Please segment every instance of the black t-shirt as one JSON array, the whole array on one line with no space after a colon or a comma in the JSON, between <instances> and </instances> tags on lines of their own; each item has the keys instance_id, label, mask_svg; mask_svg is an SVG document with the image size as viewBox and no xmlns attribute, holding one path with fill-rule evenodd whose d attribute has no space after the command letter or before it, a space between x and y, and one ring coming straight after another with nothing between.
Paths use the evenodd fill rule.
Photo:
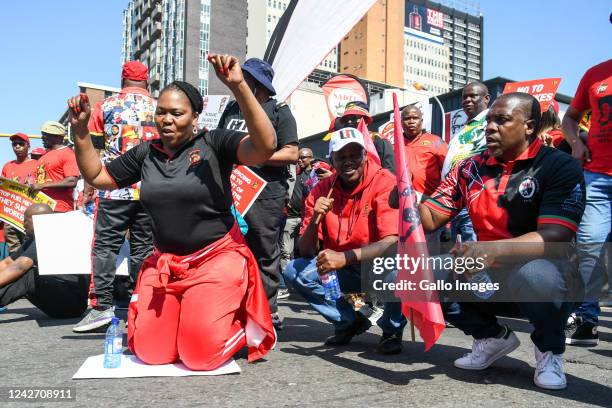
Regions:
<instances>
[{"instance_id":1,"label":"black t-shirt","mask_svg":"<svg viewBox=\"0 0 612 408\"><path fill-rule=\"evenodd\" d=\"M141 192L140 199L144 208L152 219L155 244L161 252L183 255L195 252L224 236L233 226L234 218L230 210L232 203L230 176L234 164L238 164L237 149L245 134L241 132L218 129L202 132L186 144L171 158L166 155L159 140L142 143L106 165L106 170L120 188L141 181Z\"/></svg>"},{"instance_id":2,"label":"black t-shirt","mask_svg":"<svg viewBox=\"0 0 612 408\"><path fill-rule=\"evenodd\" d=\"M287 216L290 218L300 218L301 216L303 204L305 198L303 193L307 190L304 185L307 180L308 180L310 171L303 170L297 177L293 193L288 205Z\"/></svg>"},{"instance_id":3,"label":"black t-shirt","mask_svg":"<svg viewBox=\"0 0 612 408\"><path fill-rule=\"evenodd\" d=\"M276 132L277 142L277 151L287 144L298 144L296 121L289 108L285 103L279 103L274 99L270 98L261 105L268 116ZM283 197L287 194L288 185L287 181L289 174L286 166L280 167L259 165L250 168L268 182L258 199ZM248 132L245 120L236 102L232 101L226 108L219 122L218 128L227 129L237 131Z\"/></svg>"},{"instance_id":4,"label":"black t-shirt","mask_svg":"<svg viewBox=\"0 0 612 408\"><path fill-rule=\"evenodd\" d=\"M15 252L9 255L14 260L15 260L22 256L32 259L33 263L33 268L37 268L37 256L35 238L27 238L19 249Z\"/></svg>"},{"instance_id":5,"label":"black t-shirt","mask_svg":"<svg viewBox=\"0 0 612 408\"><path fill-rule=\"evenodd\" d=\"M379 137L373 137L373 143L378 155L381 161L381 167L386 169L395 174L395 159L393 149L393 147L390 142L386 140Z\"/></svg>"}]
</instances>

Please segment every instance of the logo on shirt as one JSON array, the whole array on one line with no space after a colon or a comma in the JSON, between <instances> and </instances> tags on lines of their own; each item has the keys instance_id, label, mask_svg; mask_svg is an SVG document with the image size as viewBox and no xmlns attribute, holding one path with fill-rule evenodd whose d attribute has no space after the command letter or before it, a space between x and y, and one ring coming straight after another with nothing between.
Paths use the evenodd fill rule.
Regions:
<instances>
[{"instance_id":1,"label":"logo on shirt","mask_svg":"<svg viewBox=\"0 0 612 408\"><path fill-rule=\"evenodd\" d=\"M608 86L608 84L604 82L599 85L596 91L597 95L598 94L605 92Z\"/></svg>"},{"instance_id":2,"label":"logo on shirt","mask_svg":"<svg viewBox=\"0 0 612 408\"><path fill-rule=\"evenodd\" d=\"M519 193L523 198L528 199L532 198L538 190L538 183L536 179L532 177L525 177L520 184L518 190Z\"/></svg>"},{"instance_id":3,"label":"logo on shirt","mask_svg":"<svg viewBox=\"0 0 612 408\"><path fill-rule=\"evenodd\" d=\"M230 130L239 131L244 131L244 132L248 131L247 128L245 120L241 119L231 119L228 123L226 127L226 129Z\"/></svg>"},{"instance_id":4,"label":"logo on shirt","mask_svg":"<svg viewBox=\"0 0 612 408\"><path fill-rule=\"evenodd\" d=\"M199 164L202 160L202 158L200 154L200 149L193 149L188 155L191 168L192 167L194 167Z\"/></svg>"}]
</instances>

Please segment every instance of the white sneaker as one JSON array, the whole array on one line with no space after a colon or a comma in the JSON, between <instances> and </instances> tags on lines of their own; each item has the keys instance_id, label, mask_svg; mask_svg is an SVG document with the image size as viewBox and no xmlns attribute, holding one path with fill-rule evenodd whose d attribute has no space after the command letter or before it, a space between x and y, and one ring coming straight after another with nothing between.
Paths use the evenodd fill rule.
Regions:
<instances>
[{"instance_id":1,"label":"white sneaker","mask_svg":"<svg viewBox=\"0 0 612 408\"><path fill-rule=\"evenodd\" d=\"M506 327L506 334L501 338L495 338L475 339L472 348L472 352L466 354L462 357L454 361L455 367L470 370L483 370L490 366L493 362L515 350L520 344L519 340L512 330Z\"/></svg>"},{"instance_id":2,"label":"white sneaker","mask_svg":"<svg viewBox=\"0 0 612 408\"><path fill-rule=\"evenodd\" d=\"M564 371L564 362L563 355L558 355L554 354L550 351L543 353L534 344L534 348L536 360L536 366L534 374L534 383L539 387L545 389L563 389L567 387L566 377Z\"/></svg>"}]
</instances>

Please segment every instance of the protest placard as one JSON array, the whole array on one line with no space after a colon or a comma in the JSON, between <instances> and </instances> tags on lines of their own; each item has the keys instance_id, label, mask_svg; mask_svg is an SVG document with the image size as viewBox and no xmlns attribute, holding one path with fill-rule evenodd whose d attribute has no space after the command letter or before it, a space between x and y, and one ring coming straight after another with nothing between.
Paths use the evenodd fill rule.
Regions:
<instances>
[{"instance_id":1,"label":"protest placard","mask_svg":"<svg viewBox=\"0 0 612 408\"><path fill-rule=\"evenodd\" d=\"M0 219L5 222L11 225L23 233L24 229L23 223L25 210L31 205L35 203L41 203L49 205L53 210L57 202L41 192L30 194L29 187L12 180L0 177Z\"/></svg>"},{"instance_id":2,"label":"protest placard","mask_svg":"<svg viewBox=\"0 0 612 408\"><path fill-rule=\"evenodd\" d=\"M203 97L203 110L198 119L198 127L201 129L206 128L210 130L217 128L220 119L230 99L228 95L207 95Z\"/></svg>"},{"instance_id":3,"label":"protest placard","mask_svg":"<svg viewBox=\"0 0 612 408\"><path fill-rule=\"evenodd\" d=\"M542 79L510 83L506 83L503 92L503 94L514 92L520 92L527 93L535 97L540 103L541 112L545 112L548 108L554 99L557 90L561 81L561 78L548 78Z\"/></svg>"},{"instance_id":4,"label":"protest placard","mask_svg":"<svg viewBox=\"0 0 612 408\"><path fill-rule=\"evenodd\" d=\"M266 186L267 182L248 167L240 165L235 167L230 177L232 190L232 195L234 206L243 217Z\"/></svg>"}]
</instances>

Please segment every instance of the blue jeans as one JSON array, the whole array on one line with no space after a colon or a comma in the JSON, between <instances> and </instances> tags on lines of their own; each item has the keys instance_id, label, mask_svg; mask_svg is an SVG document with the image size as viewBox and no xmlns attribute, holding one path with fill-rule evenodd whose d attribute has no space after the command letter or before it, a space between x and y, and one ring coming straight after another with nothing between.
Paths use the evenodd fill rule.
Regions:
<instances>
[{"instance_id":1,"label":"blue jeans","mask_svg":"<svg viewBox=\"0 0 612 408\"><path fill-rule=\"evenodd\" d=\"M587 322L597 324L600 311L598 303L600 292L603 286L605 270L604 262L606 246L604 243L611 243L612 205L612 177L605 174L591 172L585 170L584 175L586 187L586 207L577 234L578 249L579 263L579 270L585 286L585 300L575 312ZM612 292L612 271L608 268L608 282Z\"/></svg>"},{"instance_id":2,"label":"blue jeans","mask_svg":"<svg viewBox=\"0 0 612 408\"><path fill-rule=\"evenodd\" d=\"M471 335L476 339L482 339L496 336L502 328L497 321L497 316L520 317L526 317L535 328L530 337L541 352L551 351L555 354L562 354L565 349L565 337L564 328L573 304L559 300L547 302L543 301L537 302L522 301L512 302L478 302L475 296L473 302L459 302L460 308L459 312L449 313L448 303L442 305L445 319L461 330L467 335ZM563 272L552 262L542 259L537 259L527 263L512 273L506 274L491 269L488 274L493 282L504 281L503 288L510 297L517 299L563 299L567 289L566 282ZM434 270L435 278L447 281L453 281L454 277L450 272L443 270Z\"/></svg>"},{"instance_id":3,"label":"blue jeans","mask_svg":"<svg viewBox=\"0 0 612 408\"><path fill-rule=\"evenodd\" d=\"M466 208L464 208L459 212L451 222L451 238L453 243L456 239L457 234L461 236L463 242L472 241L477 241L477 236L474 230L473 225Z\"/></svg>"},{"instance_id":4,"label":"blue jeans","mask_svg":"<svg viewBox=\"0 0 612 408\"><path fill-rule=\"evenodd\" d=\"M351 304L342 297L334 301L325 300L324 291L316 266L316 259L297 258L290 262L283 273L286 283L291 286L316 310L327 320L334 325L336 332L346 330L355 322L356 314ZM394 334L402 331L407 322L401 311L401 304L399 300L395 302L385 302L384 307L384 312L377 322L385 334ZM343 293L354 293L361 292L361 276L360 265L352 265L337 271L340 286ZM396 273L390 273L385 280L395 282Z\"/></svg>"}]
</instances>

